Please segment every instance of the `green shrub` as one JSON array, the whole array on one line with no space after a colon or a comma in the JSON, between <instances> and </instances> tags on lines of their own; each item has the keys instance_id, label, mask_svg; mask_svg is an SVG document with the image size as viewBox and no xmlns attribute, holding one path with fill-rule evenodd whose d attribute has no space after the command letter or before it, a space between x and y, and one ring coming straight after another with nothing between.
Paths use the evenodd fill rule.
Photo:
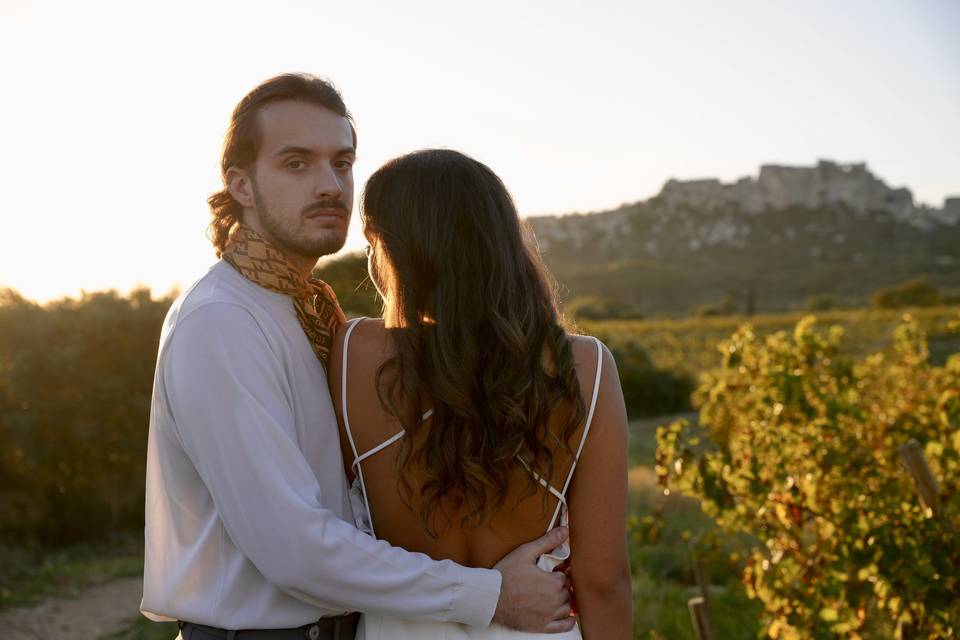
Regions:
<instances>
[{"instance_id":1,"label":"green shrub","mask_svg":"<svg viewBox=\"0 0 960 640\"><path fill-rule=\"evenodd\" d=\"M693 379L687 374L656 368L647 354L633 338L616 339L601 334L597 336L606 343L616 361L627 410L631 418L660 415L687 411L691 408L690 397L695 385Z\"/></svg>"},{"instance_id":2,"label":"green shrub","mask_svg":"<svg viewBox=\"0 0 960 640\"><path fill-rule=\"evenodd\" d=\"M564 305L564 310L567 315L577 321L588 320L601 320L612 319L635 320L641 319L642 315L636 307L602 296L579 296Z\"/></svg>"},{"instance_id":3,"label":"green shrub","mask_svg":"<svg viewBox=\"0 0 960 640\"><path fill-rule=\"evenodd\" d=\"M728 532L745 532L758 539L742 574L749 595L764 604L764 620L769 636L789 639L890 637L899 622L911 622L925 638L955 638L960 630L960 538L956 534L960 512L960 354L953 355L942 368L929 363L924 333L910 316L895 330L893 355L875 354L855 363L838 356L842 330L835 326L826 334L816 331L812 316L799 321L792 336L783 331L761 338L746 324L722 344L723 367L707 376L695 396L700 422L718 448L699 453L691 447L687 425L681 420L658 430L657 473L662 482L701 499L703 510ZM920 442L943 491L937 514L921 506L897 449L912 438Z\"/></svg>"},{"instance_id":4,"label":"green shrub","mask_svg":"<svg viewBox=\"0 0 960 640\"><path fill-rule=\"evenodd\" d=\"M837 309L841 307L841 303L836 297L829 294L821 294L808 298L804 305L804 310L809 311L821 311Z\"/></svg>"},{"instance_id":5,"label":"green shrub","mask_svg":"<svg viewBox=\"0 0 960 640\"><path fill-rule=\"evenodd\" d=\"M379 317L381 313L381 304L378 293L369 278L366 258L363 254L352 253L326 261L314 271L313 275L324 281L332 287L347 317Z\"/></svg>"},{"instance_id":6,"label":"green shrub","mask_svg":"<svg viewBox=\"0 0 960 640\"><path fill-rule=\"evenodd\" d=\"M709 317L734 315L737 311L737 306L735 301L731 296L727 295L717 301L703 304L696 307L693 311L693 315L697 317Z\"/></svg>"},{"instance_id":7,"label":"green shrub","mask_svg":"<svg viewBox=\"0 0 960 640\"><path fill-rule=\"evenodd\" d=\"M885 288L879 289L873 296L873 303L875 307L882 309L894 309L906 307L927 307L939 305L943 302L940 293L926 278L920 278Z\"/></svg>"},{"instance_id":8,"label":"green shrub","mask_svg":"<svg viewBox=\"0 0 960 640\"><path fill-rule=\"evenodd\" d=\"M66 299L40 307L9 291L0 296L0 542L62 544L100 538L117 529L142 527L146 438L154 369L161 324L172 299L152 299L148 290L138 290L123 298L115 292L88 293L78 300Z\"/></svg>"}]
</instances>

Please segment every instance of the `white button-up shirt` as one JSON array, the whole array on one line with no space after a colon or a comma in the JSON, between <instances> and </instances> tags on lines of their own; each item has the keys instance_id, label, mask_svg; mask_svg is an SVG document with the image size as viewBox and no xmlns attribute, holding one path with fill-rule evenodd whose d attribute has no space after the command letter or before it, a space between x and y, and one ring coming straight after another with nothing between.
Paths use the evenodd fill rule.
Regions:
<instances>
[{"instance_id":1,"label":"white button-up shirt","mask_svg":"<svg viewBox=\"0 0 960 640\"><path fill-rule=\"evenodd\" d=\"M491 621L499 595L501 577L498 571L468 568L397 548L362 533L354 527L338 440L338 431L324 371L299 324L291 298L251 283L225 262L219 262L173 304L163 325L154 384L147 455L144 594L140 610L153 620L177 619L229 629L289 628L348 611L376 612L405 618L452 621L484 626Z\"/></svg>"}]
</instances>

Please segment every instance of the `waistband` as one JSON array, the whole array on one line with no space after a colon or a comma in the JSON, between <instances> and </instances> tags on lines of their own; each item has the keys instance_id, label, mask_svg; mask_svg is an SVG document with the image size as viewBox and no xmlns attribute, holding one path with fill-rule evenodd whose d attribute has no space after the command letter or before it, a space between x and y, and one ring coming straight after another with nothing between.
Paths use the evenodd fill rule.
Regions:
<instances>
[{"instance_id":1,"label":"waistband","mask_svg":"<svg viewBox=\"0 0 960 640\"><path fill-rule=\"evenodd\" d=\"M295 628L277 629L228 630L184 621L178 622L183 640L354 640L359 620L359 612L346 615L322 618L315 622Z\"/></svg>"}]
</instances>

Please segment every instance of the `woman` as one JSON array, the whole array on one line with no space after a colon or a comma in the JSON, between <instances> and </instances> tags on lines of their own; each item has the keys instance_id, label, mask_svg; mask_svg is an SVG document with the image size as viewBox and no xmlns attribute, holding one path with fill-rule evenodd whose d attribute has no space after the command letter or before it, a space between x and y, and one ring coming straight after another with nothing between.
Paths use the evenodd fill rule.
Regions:
<instances>
[{"instance_id":1,"label":"woman","mask_svg":"<svg viewBox=\"0 0 960 640\"><path fill-rule=\"evenodd\" d=\"M597 339L564 332L542 262L525 238L513 202L499 178L487 166L452 150L423 150L384 164L367 182L361 203L370 275L384 302L383 319L352 321L336 338L329 379L340 424L345 469L354 481L358 526L395 545L470 566L491 567L507 552L569 518L570 543L539 559L541 568L552 569L569 557L580 628L551 638L630 638L632 598L625 537L627 426L622 394L613 358ZM515 638L532 636L493 625L485 629L366 616L366 638Z\"/></svg>"}]
</instances>

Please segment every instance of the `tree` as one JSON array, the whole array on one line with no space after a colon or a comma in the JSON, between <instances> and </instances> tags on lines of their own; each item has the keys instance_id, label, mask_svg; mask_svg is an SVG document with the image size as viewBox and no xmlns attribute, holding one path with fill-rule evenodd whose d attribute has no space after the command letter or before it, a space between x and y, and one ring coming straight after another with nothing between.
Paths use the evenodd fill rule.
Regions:
<instances>
[{"instance_id":1,"label":"tree","mask_svg":"<svg viewBox=\"0 0 960 640\"><path fill-rule=\"evenodd\" d=\"M908 307L938 306L942 301L940 293L929 281L926 277L923 277L889 287L878 289L873 296L873 303L876 308L889 309Z\"/></svg>"}]
</instances>

